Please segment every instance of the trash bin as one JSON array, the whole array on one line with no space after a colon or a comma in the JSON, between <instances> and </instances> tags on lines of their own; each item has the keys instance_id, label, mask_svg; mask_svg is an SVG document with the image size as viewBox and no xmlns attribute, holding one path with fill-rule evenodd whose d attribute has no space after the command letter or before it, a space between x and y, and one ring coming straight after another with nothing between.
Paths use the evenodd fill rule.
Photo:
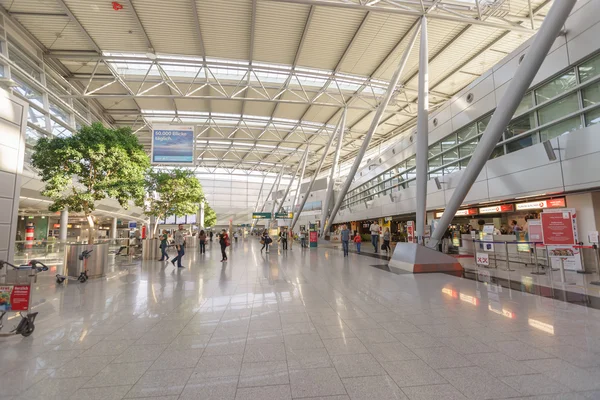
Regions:
<instances>
[{"instance_id":1,"label":"trash bin","mask_svg":"<svg viewBox=\"0 0 600 400\"><path fill-rule=\"evenodd\" d=\"M68 276L77 277L86 269L89 278L97 278L105 276L105 272L108 265L108 243L102 243L98 244L66 244L65 248L64 267L63 274ZM86 259L80 260L83 252L92 250L91 251Z\"/></svg>"},{"instance_id":2,"label":"trash bin","mask_svg":"<svg viewBox=\"0 0 600 400\"><path fill-rule=\"evenodd\" d=\"M159 256L159 251L160 239L146 239L142 241L142 260L156 260Z\"/></svg>"}]
</instances>

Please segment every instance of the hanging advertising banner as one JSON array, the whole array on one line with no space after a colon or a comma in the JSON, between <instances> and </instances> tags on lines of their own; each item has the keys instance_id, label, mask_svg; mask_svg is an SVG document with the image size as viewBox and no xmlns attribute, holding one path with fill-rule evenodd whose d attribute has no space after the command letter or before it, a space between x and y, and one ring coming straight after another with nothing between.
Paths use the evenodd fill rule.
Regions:
<instances>
[{"instance_id":1,"label":"hanging advertising banner","mask_svg":"<svg viewBox=\"0 0 600 400\"><path fill-rule=\"evenodd\" d=\"M566 202L565 198L559 198L557 199L543 200L539 201L524 203L520 203L516 204L516 210L542 209L551 208L561 208L566 206Z\"/></svg>"},{"instance_id":2,"label":"hanging advertising banner","mask_svg":"<svg viewBox=\"0 0 600 400\"><path fill-rule=\"evenodd\" d=\"M573 209L565 208L545 211L541 214L542 232L543 242L546 246L548 254L552 261L552 266L558 268L562 262L565 270L583 270L581 259L580 249L574 247L578 242L576 211Z\"/></svg>"},{"instance_id":3,"label":"hanging advertising banner","mask_svg":"<svg viewBox=\"0 0 600 400\"><path fill-rule=\"evenodd\" d=\"M499 213L510 212L514 211L514 205L512 204L503 204L505 205L500 205L487 207L479 208L479 213L482 214L488 214Z\"/></svg>"},{"instance_id":4,"label":"hanging advertising banner","mask_svg":"<svg viewBox=\"0 0 600 400\"><path fill-rule=\"evenodd\" d=\"M190 165L194 164L194 149L195 140L194 127L178 127L173 126L160 129L152 129L152 145L151 160L152 164L167 164Z\"/></svg>"},{"instance_id":5,"label":"hanging advertising banner","mask_svg":"<svg viewBox=\"0 0 600 400\"><path fill-rule=\"evenodd\" d=\"M407 230L407 242L409 243L413 243L415 242L414 229L414 221L408 221L406 226Z\"/></svg>"}]
</instances>

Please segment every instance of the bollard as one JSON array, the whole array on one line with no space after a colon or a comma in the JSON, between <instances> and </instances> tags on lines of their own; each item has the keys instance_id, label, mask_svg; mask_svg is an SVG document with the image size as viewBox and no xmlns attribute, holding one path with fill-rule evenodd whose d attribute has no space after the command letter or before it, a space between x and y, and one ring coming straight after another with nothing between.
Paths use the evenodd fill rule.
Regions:
<instances>
[{"instance_id":1,"label":"bollard","mask_svg":"<svg viewBox=\"0 0 600 400\"><path fill-rule=\"evenodd\" d=\"M583 242L579 242L578 244L580 247L579 246L580 254L580 260L583 267L583 270L577 271L576 272L580 274L589 274L592 272L586 271L585 264L583 257Z\"/></svg>"},{"instance_id":2,"label":"bollard","mask_svg":"<svg viewBox=\"0 0 600 400\"><path fill-rule=\"evenodd\" d=\"M544 275L545 273L544 271L540 271L539 266L537 251L537 243L534 243L533 251L534 255L535 264L536 266L536 270L535 272L531 272L531 274L536 275Z\"/></svg>"},{"instance_id":3,"label":"bollard","mask_svg":"<svg viewBox=\"0 0 600 400\"><path fill-rule=\"evenodd\" d=\"M594 252L596 266L597 272L600 278L600 268L598 250L598 246L597 244L593 244L593 248ZM597 286L600 286L600 281L592 281L594 282L591 282L589 283Z\"/></svg>"},{"instance_id":4,"label":"bollard","mask_svg":"<svg viewBox=\"0 0 600 400\"><path fill-rule=\"evenodd\" d=\"M562 283L566 283L566 278L564 266L564 258L560 258L560 271L561 281Z\"/></svg>"},{"instance_id":5,"label":"bollard","mask_svg":"<svg viewBox=\"0 0 600 400\"><path fill-rule=\"evenodd\" d=\"M509 255L508 242L504 242L505 246L506 261L507 267L507 271L515 271L510 268L510 262Z\"/></svg>"}]
</instances>

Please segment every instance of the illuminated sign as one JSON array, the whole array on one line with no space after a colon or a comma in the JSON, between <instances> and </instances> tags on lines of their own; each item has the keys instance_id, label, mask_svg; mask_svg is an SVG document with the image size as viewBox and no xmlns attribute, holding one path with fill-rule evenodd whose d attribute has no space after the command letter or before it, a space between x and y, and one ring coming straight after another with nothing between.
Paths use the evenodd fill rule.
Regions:
<instances>
[{"instance_id":1,"label":"illuminated sign","mask_svg":"<svg viewBox=\"0 0 600 400\"><path fill-rule=\"evenodd\" d=\"M456 298L458 297L458 293L455 291L451 289L447 288L443 288L442 290L442 294L443 293L450 296L454 298Z\"/></svg>"},{"instance_id":2,"label":"illuminated sign","mask_svg":"<svg viewBox=\"0 0 600 400\"><path fill-rule=\"evenodd\" d=\"M547 333L554 335L554 326L531 318L529 318L528 321L529 326Z\"/></svg>"},{"instance_id":3,"label":"illuminated sign","mask_svg":"<svg viewBox=\"0 0 600 400\"><path fill-rule=\"evenodd\" d=\"M503 308L501 309L497 309L491 306L493 305L489 304L488 307L489 310L497 314L505 316L505 317L513 319L515 317L514 313L510 311Z\"/></svg>"},{"instance_id":4,"label":"illuminated sign","mask_svg":"<svg viewBox=\"0 0 600 400\"><path fill-rule=\"evenodd\" d=\"M504 204L506 205L502 205L487 207L479 208L479 213L482 214L500 213L514 211L514 206L511 204Z\"/></svg>"},{"instance_id":5,"label":"illuminated sign","mask_svg":"<svg viewBox=\"0 0 600 400\"><path fill-rule=\"evenodd\" d=\"M462 293L460 293L459 297L461 301L463 301L471 304L477 306L478 304L478 298L474 297L475 296L466 295Z\"/></svg>"},{"instance_id":6,"label":"illuminated sign","mask_svg":"<svg viewBox=\"0 0 600 400\"><path fill-rule=\"evenodd\" d=\"M519 210L540 209L551 208L561 208L566 206L565 198L561 198L557 199L543 200L534 202L520 203L516 204L516 209Z\"/></svg>"},{"instance_id":7,"label":"illuminated sign","mask_svg":"<svg viewBox=\"0 0 600 400\"><path fill-rule=\"evenodd\" d=\"M458 210L455 215L456 216L468 216L475 215L478 213L478 209L476 208L470 208L472 209L468 209ZM435 218L441 218L443 214L443 212L436 212L435 214Z\"/></svg>"}]
</instances>

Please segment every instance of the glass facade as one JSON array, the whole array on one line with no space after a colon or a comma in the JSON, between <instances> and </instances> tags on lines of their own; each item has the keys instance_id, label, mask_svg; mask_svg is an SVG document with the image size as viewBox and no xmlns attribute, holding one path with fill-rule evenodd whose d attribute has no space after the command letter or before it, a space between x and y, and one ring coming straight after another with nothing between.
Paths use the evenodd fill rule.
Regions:
<instances>
[{"instance_id":1,"label":"glass facade","mask_svg":"<svg viewBox=\"0 0 600 400\"><path fill-rule=\"evenodd\" d=\"M561 73L526 94L518 107L513 119L507 127L500 142L489 159L494 159L587 126L600 123L600 54L580 64ZM448 175L465 168L491 118L489 114L454 132L429 147L428 172L428 179ZM348 192L341 208L352 207L405 188L416 186L415 156L413 156Z\"/></svg>"}]
</instances>

